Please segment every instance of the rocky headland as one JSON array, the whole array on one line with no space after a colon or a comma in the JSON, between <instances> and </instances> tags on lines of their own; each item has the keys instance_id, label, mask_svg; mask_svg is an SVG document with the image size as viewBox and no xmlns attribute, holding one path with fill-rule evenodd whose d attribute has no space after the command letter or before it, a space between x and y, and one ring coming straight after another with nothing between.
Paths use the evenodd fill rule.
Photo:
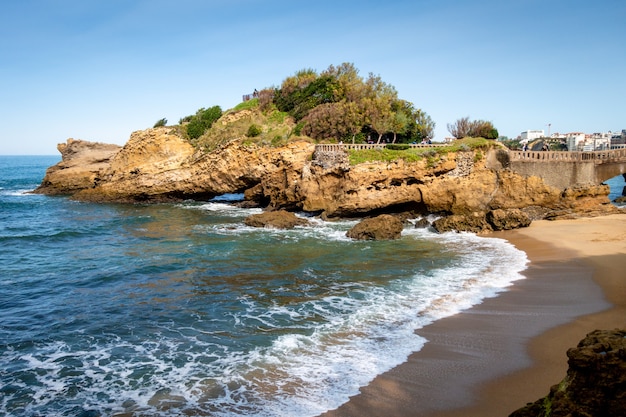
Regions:
<instances>
[{"instance_id":1,"label":"rocky headland","mask_svg":"<svg viewBox=\"0 0 626 417\"><path fill-rule=\"evenodd\" d=\"M62 161L48 170L36 193L56 195L64 194L81 201L138 203L189 200L204 200L226 193L244 193L247 204L263 207L269 210L305 211L328 218L347 217L368 217L381 214L401 215L403 219L431 214L443 216L433 225L438 231L455 230L486 232L527 226L534 219L585 216L611 213L617 210L608 200L609 186L599 185L561 189L546 184L540 177L519 175L501 164L503 150L495 144L488 149L468 150L449 152L415 161L400 159L391 162L371 161L351 164L346 151L336 148L329 150L315 145L310 140L294 139L279 147L252 145L244 139L232 140L209 152L196 148L174 127L161 127L134 132L124 147L71 139L57 147L62 155Z\"/></svg>"}]
</instances>

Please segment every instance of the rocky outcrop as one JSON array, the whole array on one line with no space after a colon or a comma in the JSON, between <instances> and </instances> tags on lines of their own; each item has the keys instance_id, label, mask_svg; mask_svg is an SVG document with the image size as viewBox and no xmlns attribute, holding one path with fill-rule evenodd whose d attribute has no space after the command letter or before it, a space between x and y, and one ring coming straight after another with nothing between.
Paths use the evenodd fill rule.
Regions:
<instances>
[{"instance_id":1,"label":"rocky outcrop","mask_svg":"<svg viewBox=\"0 0 626 417\"><path fill-rule=\"evenodd\" d=\"M212 153L199 152L172 127L161 127L134 132L123 148L116 147L116 152L98 169L98 180L82 181L79 186L74 186L75 180L70 176L46 175L38 192L49 194L52 189L64 194L72 194L74 198L85 201L108 202L153 202L190 199L206 199L226 193L241 192L261 184L262 180L274 174L286 181L292 181L314 150L314 145L304 141L291 143L281 148L258 147L254 145L246 146L240 141L233 141ZM289 190L284 190L285 199L290 199ZM281 195L281 191L272 189L274 195ZM52 171L65 167L55 166ZM272 185L268 185L267 189L271 191Z\"/></svg>"},{"instance_id":2,"label":"rocky outcrop","mask_svg":"<svg viewBox=\"0 0 626 417\"><path fill-rule=\"evenodd\" d=\"M492 210L486 213L486 220L495 231L504 230L509 230L519 228L527 227L530 225L531 221L530 217L523 211L519 209L510 209L506 210L500 209Z\"/></svg>"},{"instance_id":3,"label":"rocky outcrop","mask_svg":"<svg viewBox=\"0 0 626 417\"><path fill-rule=\"evenodd\" d=\"M575 348L569 349L567 353L569 369L565 378L558 384L552 387L547 396L512 413L509 417L582 417L597 416L626 417L626 330L616 330L611 331L603 330L597 330L588 334Z\"/></svg>"},{"instance_id":4,"label":"rocky outcrop","mask_svg":"<svg viewBox=\"0 0 626 417\"><path fill-rule=\"evenodd\" d=\"M85 189L93 188L101 181L104 174L108 169L112 158L120 151L121 147L116 145L77 140L70 138L64 143L59 144L57 148L62 157L62 161L48 169L44 179L40 185L34 192L49 195L70 195Z\"/></svg>"},{"instance_id":5,"label":"rocky outcrop","mask_svg":"<svg viewBox=\"0 0 626 417\"><path fill-rule=\"evenodd\" d=\"M440 218L434 221L432 225L435 230L441 233L449 231L464 231L476 233L484 233L493 231L508 230L530 226L531 220L526 213L519 209L496 209L491 210L486 213L476 212L464 215L451 215Z\"/></svg>"},{"instance_id":6,"label":"rocky outcrop","mask_svg":"<svg viewBox=\"0 0 626 417\"><path fill-rule=\"evenodd\" d=\"M98 154L94 149L88 162L83 156L92 145L86 142L59 145L64 161L49 170L38 192L72 194L74 198L89 201L138 202L152 202L188 199L204 200L223 193L243 192L248 204L266 207L270 210L299 210L320 214L325 218L342 217L361 217L385 213L410 213L413 218L426 213L457 216L438 223L438 230L460 227L454 230L488 231L524 226L528 220L519 212L510 211L521 209L529 219L602 214L617 210L608 200L609 187L602 185L562 190L549 186L538 177L527 177L514 173L501 163L503 150L452 152L415 161L369 162L351 165L345 152L338 150L315 151L315 145L303 140L295 140L282 147L273 148L246 144L243 140L233 140L209 153L194 148L179 132L178 127L161 127L133 133L124 148L113 146ZM83 151L68 151L76 147Z\"/></svg>"},{"instance_id":7,"label":"rocky outcrop","mask_svg":"<svg viewBox=\"0 0 626 417\"><path fill-rule=\"evenodd\" d=\"M245 224L252 227L257 227L281 229L292 229L297 226L306 226L311 223L307 220L296 216L294 213L282 210L273 211L256 214L247 217L244 221Z\"/></svg>"},{"instance_id":8,"label":"rocky outcrop","mask_svg":"<svg viewBox=\"0 0 626 417\"><path fill-rule=\"evenodd\" d=\"M363 220L350 229L346 234L347 237L358 240L391 240L400 238L403 227L403 222L394 216L385 214L372 218L368 218Z\"/></svg>"}]
</instances>

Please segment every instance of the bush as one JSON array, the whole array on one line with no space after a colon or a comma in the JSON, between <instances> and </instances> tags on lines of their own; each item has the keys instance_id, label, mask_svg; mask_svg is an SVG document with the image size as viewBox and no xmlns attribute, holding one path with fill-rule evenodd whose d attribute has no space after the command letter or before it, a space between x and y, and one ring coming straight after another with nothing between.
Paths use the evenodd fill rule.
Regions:
<instances>
[{"instance_id":1,"label":"bush","mask_svg":"<svg viewBox=\"0 0 626 417\"><path fill-rule=\"evenodd\" d=\"M214 106L208 109L200 108L196 114L190 118L189 122L186 126L188 136L192 139L196 139L203 135L213 124L218 119L222 116L222 109L218 106Z\"/></svg>"},{"instance_id":2,"label":"bush","mask_svg":"<svg viewBox=\"0 0 626 417\"><path fill-rule=\"evenodd\" d=\"M166 126L167 124L167 120L166 118L162 118L155 123L153 127L155 128L160 127Z\"/></svg>"},{"instance_id":3,"label":"bush","mask_svg":"<svg viewBox=\"0 0 626 417\"><path fill-rule=\"evenodd\" d=\"M255 137L259 136L262 132L262 131L261 127L255 124L252 124L248 129L246 136L251 137Z\"/></svg>"},{"instance_id":4,"label":"bush","mask_svg":"<svg viewBox=\"0 0 626 417\"><path fill-rule=\"evenodd\" d=\"M388 144L387 143L386 148L392 150L396 150L400 151L402 150L406 150L410 148L409 144Z\"/></svg>"}]
</instances>

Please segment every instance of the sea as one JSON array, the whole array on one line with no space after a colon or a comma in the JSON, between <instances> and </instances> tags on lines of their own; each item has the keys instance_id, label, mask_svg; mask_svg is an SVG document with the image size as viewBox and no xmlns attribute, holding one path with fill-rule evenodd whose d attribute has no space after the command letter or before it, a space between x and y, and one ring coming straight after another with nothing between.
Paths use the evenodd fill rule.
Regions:
<instances>
[{"instance_id":1,"label":"sea","mask_svg":"<svg viewBox=\"0 0 626 417\"><path fill-rule=\"evenodd\" d=\"M109 416L315 416L341 405L378 375L404 362L410 353L420 350L428 342L415 331L443 317L453 315L507 289L528 265L527 256L504 240L465 233L436 233L407 224L399 241L353 241L344 236L357 220L329 222L298 213L310 220L311 226L282 230L247 227L243 219L261 210L239 208L234 204L242 195L222 195L211 200L149 205L94 204L74 201L67 197L30 194L40 183L47 168L60 160L54 156L0 156L0 416L65 416L86 417Z\"/></svg>"}]
</instances>

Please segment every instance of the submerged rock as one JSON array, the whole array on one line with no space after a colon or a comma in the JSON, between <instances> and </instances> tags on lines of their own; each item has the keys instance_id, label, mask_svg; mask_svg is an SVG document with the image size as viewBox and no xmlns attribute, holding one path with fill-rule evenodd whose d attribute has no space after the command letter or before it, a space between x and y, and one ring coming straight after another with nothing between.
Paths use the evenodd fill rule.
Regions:
<instances>
[{"instance_id":1,"label":"submerged rock","mask_svg":"<svg viewBox=\"0 0 626 417\"><path fill-rule=\"evenodd\" d=\"M400 238L403 227L403 222L394 216L385 214L372 218L364 219L346 233L347 237L358 240L391 240Z\"/></svg>"},{"instance_id":2,"label":"submerged rock","mask_svg":"<svg viewBox=\"0 0 626 417\"><path fill-rule=\"evenodd\" d=\"M569 349L567 353L569 367L566 377L558 384L553 386L547 396L512 413L509 417L535 417L539 416L554 417L586 417L597 416L626 417L626 330L615 329L610 331L606 330L596 330L590 333L580 342L576 348Z\"/></svg>"}]
</instances>

